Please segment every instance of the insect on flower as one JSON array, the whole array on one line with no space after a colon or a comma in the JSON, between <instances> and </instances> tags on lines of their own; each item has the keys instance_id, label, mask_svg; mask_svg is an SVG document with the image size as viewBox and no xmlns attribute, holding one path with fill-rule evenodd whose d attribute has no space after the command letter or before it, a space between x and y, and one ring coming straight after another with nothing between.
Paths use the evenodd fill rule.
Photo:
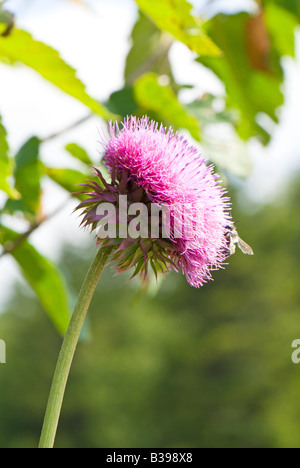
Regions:
<instances>
[{"instance_id":1,"label":"insect on flower","mask_svg":"<svg viewBox=\"0 0 300 468\"><path fill-rule=\"evenodd\" d=\"M253 249L243 240L240 238L238 233L235 227L233 226L227 226L227 230L226 236L228 244L228 251L230 256L235 254L236 250L236 244L242 252L247 255L254 255Z\"/></svg>"}]
</instances>

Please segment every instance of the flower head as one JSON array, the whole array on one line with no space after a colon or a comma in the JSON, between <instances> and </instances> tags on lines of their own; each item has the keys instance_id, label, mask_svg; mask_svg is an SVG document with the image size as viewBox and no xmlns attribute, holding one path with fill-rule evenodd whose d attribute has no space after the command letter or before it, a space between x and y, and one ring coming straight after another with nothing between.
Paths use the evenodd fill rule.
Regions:
<instances>
[{"instance_id":1,"label":"flower head","mask_svg":"<svg viewBox=\"0 0 300 468\"><path fill-rule=\"evenodd\" d=\"M117 263L119 272L135 266L135 274L141 273L146 278L149 264L156 274L158 270L165 272L171 269L182 270L190 284L195 287L199 287L212 278L211 271L222 267L224 261L228 256L228 228L233 225L230 216L230 203L212 167L206 164L206 159L183 137L147 118L128 117L120 128L117 123L110 123L110 138L103 142L104 153L103 161L109 170L112 179L108 184L99 170L95 169L97 180L87 184L88 199L81 203L78 208L84 208L83 225L90 225L93 230L103 226L104 218L107 225L113 228L114 236L107 238L101 229L97 234L98 242L104 246L116 245L113 258ZM147 207L144 217L139 217L139 223L134 220L131 209L135 203ZM128 228L133 221L139 228L137 235L132 234L132 230L121 236L120 231L124 232L124 223ZM102 208L109 203L115 208L115 213L104 214ZM121 207L125 205L128 210L125 218ZM159 228L153 233L153 225ZM140 228L143 220L145 229ZM162 211L153 210L155 206Z\"/></svg>"}]
</instances>

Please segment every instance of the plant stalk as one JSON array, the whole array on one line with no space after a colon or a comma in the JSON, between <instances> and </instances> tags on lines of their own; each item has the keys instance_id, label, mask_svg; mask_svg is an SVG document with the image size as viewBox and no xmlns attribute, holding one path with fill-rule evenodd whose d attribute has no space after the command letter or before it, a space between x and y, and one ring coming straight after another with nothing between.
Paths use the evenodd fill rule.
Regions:
<instances>
[{"instance_id":1,"label":"plant stalk","mask_svg":"<svg viewBox=\"0 0 300 468\"><path fill-rule=\"evenodd\" d=\"M104 249L100 249L88 272L80 292L67 332L65 336L59 356L51 388L40 440L39 448L53 448L54 446L57 429L64 397L66 387L74 355L76 350L81 330L98 282L112 250L109 247Z\"/></svg>"}]
</instances>

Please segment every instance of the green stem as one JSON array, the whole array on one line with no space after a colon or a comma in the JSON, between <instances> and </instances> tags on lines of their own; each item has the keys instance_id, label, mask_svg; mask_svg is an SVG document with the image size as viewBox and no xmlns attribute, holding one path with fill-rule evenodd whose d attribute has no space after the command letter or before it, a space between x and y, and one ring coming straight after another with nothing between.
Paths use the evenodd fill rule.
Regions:
<instances>
[{"instance_id":1,"label":"green stem","mask_svg":"<svg viewBox=\"0 0 300 468\"><path fill-rule=\"evenodd\" d=\"M71 319L70 324L64 339L58 360L53 380L44 421L39 448L53 448L67 382L81 330L94 293L102 272L110 255L112 249L104 248L106 249L100 249L96 257L89 270L82 287Z\"/></svg>"}]
</instances>

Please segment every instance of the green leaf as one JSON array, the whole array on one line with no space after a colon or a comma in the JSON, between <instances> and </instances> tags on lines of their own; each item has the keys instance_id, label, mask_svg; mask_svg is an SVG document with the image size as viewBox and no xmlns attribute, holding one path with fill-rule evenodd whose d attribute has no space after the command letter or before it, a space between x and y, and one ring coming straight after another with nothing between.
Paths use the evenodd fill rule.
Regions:
<instances>
[{"instance_id":1,"label":"green leaf","mask_svg":"<svg viewBox=\"0 0 300 468\"><path fill-rule=\"evenodd\" d=\"M171 75L171 69L168 57L169 49L173 42L171 38L160 30L145 14L140 11L139 17L133 29L131 38L132 42L132 46L127 57L125 71L125 81L127 86L133 85L137 78L146 73L152 71L160 74Z\"/></svg>"},{"instance_id":2,"label":"green leaf","mask_svg":"<svg viewBox=\"0 0 300 468\"><path fill-rule=\"evenodd\" d=\"M42 256L28 241L23 241L11 254L19 265L25 278L37 295L42 305L59 332L63 334L66 332L69 323L70 315L68 291L64 280L53 264L47 259ZM0 243L4 246L15 242L20 236L20 234L1 225L0 234Z\"/></svg>"},{"instance_id":3,"label":"green leaf","mask_svg":"<svg viewBox=\"0 0 300 468\"><path fill-rule=\"evenodd\" d=\"M291 56L295 56L295 30L299 23L296 17L288 10L282 7L272 3L268 3L265 8L265 21L271 36L274 44L276 48L282 56L287 55Z\"/></svg>"},{"instance_id":4,"label":"green leaf","mask_svg":"<svg viewBox=\"0 0 300 468\"><path fill-rule=\"evenodd\" d=\"M57 51L44 43L37 41L26 31L15 28L8 37L0 37L0 59L7 63L12 64L20 62L38 72L44 78L69 95L81 102L89 108L95 113L106 119L110 119L115 117L106 110L99 102L88 95L82 82L77 78L75 70L72 68L62 59Z\"/></svg>"},{"instance_id":5,"label":"green leaf","mask_svg":"<svg viewBox=\"0 0 300 468\"><path fill-rule=\"evenodd\" d=\"M200 129L197 119L191 115L179 101L176 95L173 91L170 86L166 85L166 86L159 83L159 77L153 73L149 73L140 78L134 85L134 92L136 101L146 112L150 111L154 111L160 119L168 125L172 125L179 129L187 129L196 140L200 141Z\"/></svg>"},{"instance_id":6,"label":"green leaf","mask_svg":"<svg viewBox=\"0 0 300 468\"><path fill-rule=\"evenodd\" d=\"M269 143L270 135L257 123L257 116L261 113L267 114L273 121L278 122L277 109L282 105L284 100L281 88L283 81L283 72L280 60L280 56L272 44L268 45L269 51L266 47L265 69L261 70L253 64L253 53L261 53L260 49L252 51L252 56L249 50L249 37L249 21L253 18L245 12L234 16L218 15L207 24L208 31L217 43L221 45L225 55L219 58L209 57L200 57L198 61L214 72L223 82L226 86L228 107L236 110L241 114L236 128L240 136L246 140L252 137L259 137L263 143ZM253 35L255 31L250 31L252 40L257 40L257 36ZM269 34L264 29L261 34ZM264 27L262 22L260 27Z\"/></svg>"},{"instance_id":7,"label":"green leaf","mask_svg":"<svg viewBox=\"0 0 300 468\"><path fill-rule=\"evenodd\" d=\"M128 115L133 115L137 113L138 109L137 104L134 99L133 87L126 87L121 90L119 90L111 94L107 103L106 104L107 108L112 112L116 113L124 117Z\"/></svg>"},{"instance_id":8,"label":"green leaf","mask_svg":"<svg viewBox=\"0 0 300 468\"><path fill-rule=\"evenodd\" d=\"M9 146L7 140L7 134L5 128L2 123L0 115L0 190L4 191L10 198L15 199L19 198L19 193L15 189L11 187L7 180L12 174L12 166L9 159Z\"/></svg>"},{"instance_id":9,"label":"green leaf","mask_svg":"<svg viewBox=\"0 0 300 468\"><path fill-rule=\"evenodd\" d=\"M75 143L71 143L67 145L66 145L65 149L75 158L88 165L92 165L93 164L86 150L77 144Z\"/></svg>"},{"instance_id":10,"label":"green leaf","mask_svg":"<svg viewBox=\"0 0 300 468\"><path fill-rule=\"evenodd\" d=\"M0 5L0 36L8 36L11 32L11 31L14 26L14 15L8 11L4 10L3 10Z\"/></svg>"},{"instance_id":11,"label":"green leaf","mask_svg":"<svg viewBox=\"0 0 300 468\"><path fill-rule=\"evenodd\" d=\"M299 0L262 0L262 4L265 9L265 6L272 5L280 7L281 9L285 9L288 12L292 13L298 20L299 22L300 18L300 4Z\"/></svg>"},{"instance_id":12,"label":"green leaf","mask_svg":"<svg viewBox=\"0 0 300 468\"><path fill-rule=\"evenodd\" d=\"M59 168L50 168L44 167L44 173L56 183L66 190L68 193L74 194L82 190L81 185L86 184L88 176L85 174L79 171L71 169ZM83 199L84 197L78 194L76 198Z\"/></svg>"},{"instance_id":13,"label":"green leaf","mask_svg":"<svg viewBox=\"0 0 300 468\"><path fill-rule=\"evenodd\" d=\"M15 181L15 189L21 194L21 199L16 201L10 200L7 202L6 209L11 212L16 211L23 211L31 216L36 217L38 214L40 207L41 190L40 177L41 176L40 169L39 153L40 147L40 139L34 137L25 143L16 156L15 161L15 169L14 173Z\"/></svg>"},{"instance_id":14,"label":"green leaf","mask_svg":"<svg viewBox=\"0 0 300 468\"><path fill-rule=\"evenodd\" d=\"M199 55L204 55L219 56L222 52L207 35L202 28L202 22L191 14L192 6L187 0L136 0L136 2L142 11L149 16L160 29L168 32L176 39L182 42Z\"/></svg>"}]
</instances>

